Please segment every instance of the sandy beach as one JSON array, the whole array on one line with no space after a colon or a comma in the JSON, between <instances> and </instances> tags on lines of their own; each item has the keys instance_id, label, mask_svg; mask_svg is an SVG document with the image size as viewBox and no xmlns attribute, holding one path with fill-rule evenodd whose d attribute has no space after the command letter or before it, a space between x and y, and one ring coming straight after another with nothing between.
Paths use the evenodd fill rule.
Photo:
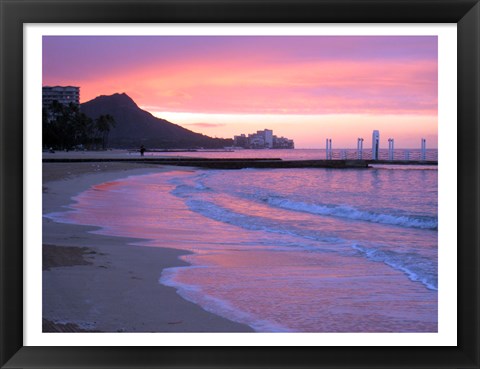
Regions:
<instances>
[{"instance_id":1,"label":"sandy beach","mask_svg":"<svg viewBox=\"0 0 480 369\"><path fill-rule=\"evenodd\" d=\"M72 224L58 223L43 216L43 332L251 332L252 328L231 321L205 311L200 307L181 298L172 287L163 286L158 281L163 268L186 265L178 257L186 252L173 249L136 246L131 244L139 240L117 237L112 237L91 233L96 228ZM93 185L133 175L172 170L172 168L138 163L43 163L43 214L62 211L72 202L71 198ZM174 170L192 170L175 166Z\"/></svg>"}]
</instances>

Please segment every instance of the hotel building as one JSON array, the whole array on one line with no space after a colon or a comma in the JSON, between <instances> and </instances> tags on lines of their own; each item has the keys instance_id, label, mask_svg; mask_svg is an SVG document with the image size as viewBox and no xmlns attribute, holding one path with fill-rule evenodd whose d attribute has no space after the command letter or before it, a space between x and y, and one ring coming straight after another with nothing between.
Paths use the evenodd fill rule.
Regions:
<instances>
[{"instance_id":1,"label":"hotel building","mask_svg":"<svg viewBox=\"0 0 480 369\"><path fill-rule=\"evenodd\" d=\"M44 86L42 90L42 107L46 108L50 107L54 100L61 104L67 105L73 103L79 106L80 87L70 86Z\"/></svg>"}]
</instances>

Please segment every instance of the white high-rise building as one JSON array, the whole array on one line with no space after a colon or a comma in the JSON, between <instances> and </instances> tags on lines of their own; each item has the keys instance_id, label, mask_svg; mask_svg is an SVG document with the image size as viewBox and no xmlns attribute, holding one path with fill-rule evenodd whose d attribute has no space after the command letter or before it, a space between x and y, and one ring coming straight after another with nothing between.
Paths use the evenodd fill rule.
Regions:
<instances>
[{"instance_id":1,"label":"white high-rise building","mask_svg":"<svg viewBox=\"0 0 480 369\"><path fill-rule=\"evenodd\" d=\"M264 132L264 136L265 146L269 148L272 148L273 146L273 130L265 129Z\"/></svg>"}]
</instances>

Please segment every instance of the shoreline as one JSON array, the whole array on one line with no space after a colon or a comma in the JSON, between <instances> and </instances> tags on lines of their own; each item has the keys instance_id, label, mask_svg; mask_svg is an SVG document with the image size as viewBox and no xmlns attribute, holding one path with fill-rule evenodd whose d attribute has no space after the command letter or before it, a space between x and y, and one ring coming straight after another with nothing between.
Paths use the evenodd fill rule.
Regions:
<instances>
[{"instance_id":1,"label":"shoreline","mask_svg":"<svg viewBox=\"0 0 480 369\"><path fill-rule=\"evenodd\" d=\"M206 311L199 306L180 297L174 288L159 284L162 269L189 265L178 258L188 252L174 249L131 245L146 240L100 235L93 232L99 227L54 222L43 215L43 254L48 262L42 272L43 279L42 290L43 299L42 306L45 332L237 332L254 332L249 326L231 321ZM72 202L72 197L94 185L130 176L162 171L188 171L195 170L187 167L181 168L141 163L91 162L87 163L43 163L43 204L42 215L64 211Z\"/></svg>"}]
</instances>

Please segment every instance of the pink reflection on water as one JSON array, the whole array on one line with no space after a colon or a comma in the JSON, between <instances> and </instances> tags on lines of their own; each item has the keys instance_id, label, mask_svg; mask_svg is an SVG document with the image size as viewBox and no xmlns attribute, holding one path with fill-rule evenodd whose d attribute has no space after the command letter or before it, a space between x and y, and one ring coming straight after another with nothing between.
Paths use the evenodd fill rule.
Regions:
<instances>
[{"instance_id":1,"label":"pink reflection on water","mask_svg":"<svg viewBox=\"0 0 480 369\"><path fill-rule=\"evenodd\" d=\"M267 314L271 322L280 326L287 325L290 330L308 332L409 332L428 331L433 332L437 331L436 312L436 300L425 296L424 286L407 282L403 274L384 265L354 258L342 257L330 254L291 252L250 251L246 252L239 251L202 255L186 256L187 260L195 265L205 265L209 267L196 269L185 269L177 274L176 283L188 285L197 284L203 286L203 292L230 302L239 311L247 311L255 317L262 317ZM201 300L201 296L189 296L194 300ZM385 280L389 281L391 289L385 287Z\"/></svg>"}]
</instances>

